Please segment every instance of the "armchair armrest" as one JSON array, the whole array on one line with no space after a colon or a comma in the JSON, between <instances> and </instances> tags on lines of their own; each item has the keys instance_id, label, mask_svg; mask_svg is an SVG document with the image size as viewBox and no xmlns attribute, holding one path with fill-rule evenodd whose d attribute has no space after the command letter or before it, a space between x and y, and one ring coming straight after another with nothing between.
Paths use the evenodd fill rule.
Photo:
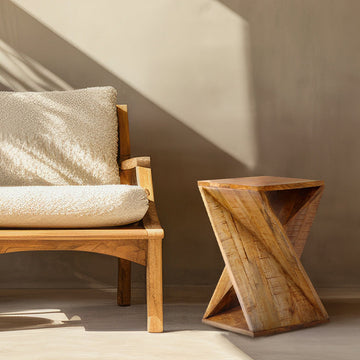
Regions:
<instances>
[{"instance_id":1,"label":"armchair armrest","mask_svg":"<svg viewBox=\"0 0 360 360\"><path fill-rule=\"evenodd\" d=\"M150 168L150 158L149 156L146 156L142 157L137 157L131 158L121 161L121 170L127 170L132 169L139 166L141 167Z\"/></svg>"},{"instance_id":2,"label":"armchair armrest","mask_svg":"<svg viewBox=\"0 0 360 360\"><path fill-rule=\"evenodd\" d=\"M144 226L148 233L149 237L159 238L163 238L164 232L160 224L155 205L151 170L150 163L150 157L146 156L144 157L139 157L131 158L121 161L121 169L120 173L121 183L133 185L138 185L144 188L148 194L149 206L148 211L143 219Z\"/></svg>"}]
</instances>

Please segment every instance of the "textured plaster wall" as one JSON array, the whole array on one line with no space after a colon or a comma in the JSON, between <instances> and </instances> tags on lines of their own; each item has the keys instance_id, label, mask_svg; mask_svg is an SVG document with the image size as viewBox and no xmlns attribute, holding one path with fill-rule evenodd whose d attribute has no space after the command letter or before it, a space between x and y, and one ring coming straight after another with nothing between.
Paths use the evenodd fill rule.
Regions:
<instances>
[{"instance_id":1,"label":"textured plaster wall","mask_svg":"<svg viewBox=\"0 0 360 360\"><path fill-rule=\"evenodd\" d=\"M245 176L262 174L325 179L326 189L322 203L303 256L303 262L315 284L324 287L360 286L359 238L360 226L358 210L360 166L357 159L360 148L357 138L359 131L360 40L358 36L360 3L356 1L304 0L262 0L130 1L80 1L2 0L0 4L0 88L16 90L35 90L75 88L102 85L113 85L118 89L120 102L129 104L133 151L135 155L151 154L153 160L154 182L160 217L166 231L164 246L164 280L166 284L206 285L215 283L223 265L196 186L197 179ZM0 287L100 287L115 285L115 258L85 253L21 253L0 256ZM143 283L144 271L135 266L134 281Z\"/></svg>"}]
</instances>

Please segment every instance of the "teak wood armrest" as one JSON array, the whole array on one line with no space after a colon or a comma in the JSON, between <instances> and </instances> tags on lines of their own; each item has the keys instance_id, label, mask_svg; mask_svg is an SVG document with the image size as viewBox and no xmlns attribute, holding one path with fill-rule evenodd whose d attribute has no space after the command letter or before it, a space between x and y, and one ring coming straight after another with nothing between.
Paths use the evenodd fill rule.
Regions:
<instances>
[{"instance_id":1,"label":"teak wood armrest","mask_svg":"<svg viewBox=\"0 0 360 360\"><path fill-rule=\"evenodd\" d=\"M164 232L160 224L157 213L154 198L154 197L151 168L150 165L150 156L145 156L143 157L136 157L124 160L121 163L121 181L123 184L138 185L142 187L147 191L149 202L149 209L143 220L144 227L147 231L149 236L163 239L164 235Z\"/></svg>"},{"instance_id":2,"label":"teak wood armrest","mask_svg":"<svg viewBox=\"0 0 360 360\"><path fill-rule=\"evenodd\" d=\"M121 170L127 170L132 169L136 167L141 167L150 168L150 157L148 156L145 156L141 157L137 157L131 158L121 161Z\"/></svg>"}]
</instances>

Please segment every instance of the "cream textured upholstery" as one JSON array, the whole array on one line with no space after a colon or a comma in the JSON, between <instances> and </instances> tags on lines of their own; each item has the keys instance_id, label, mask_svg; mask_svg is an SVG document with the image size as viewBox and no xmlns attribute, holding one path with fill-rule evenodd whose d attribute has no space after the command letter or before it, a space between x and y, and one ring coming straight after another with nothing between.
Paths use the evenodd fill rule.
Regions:
<instances>
[{"instance_id":1,"label":"cream textured upholstery","mask_svg":"<svg viewBox=\"0 0 360 360\"><path fill-rule=\"evenodd\" d=\"M100 184L120 184L119 169L116 161L118 140L116 106L116 90L111 87L100 87L77 90L45 92L0 92L0 186L31 185Z\"/></svg>"},{"instance_id":2,"label":"cream textured upholstery","mask_svg":"<svg viewBox=\"0 0 360 360\"><path fill-rule=\"evenodd\" d=\"M0 187L0 227L32 227L55 228L80 228L114 226L128 224L142 219L148 208L148 202L145 190L139 186L125 185L92 185L88 186L35 186L13 187Z\"/></svg>"},{"instance_id":3,"label":"cream textured upholstery","mask_svg":"<svg viewBox=\"0 0 360 360\"><path fill-rule=\"evenodd\" d=\"M138 186L120 185L119 167L117 162L118 146L118 121L116 111L116 90L111 87L101 87L67 91L42 92L0 92L0 227L16 227L69 228L117 226L141 220L148 208L148 202L145 190Z\"/></svg>"}]
</instances>

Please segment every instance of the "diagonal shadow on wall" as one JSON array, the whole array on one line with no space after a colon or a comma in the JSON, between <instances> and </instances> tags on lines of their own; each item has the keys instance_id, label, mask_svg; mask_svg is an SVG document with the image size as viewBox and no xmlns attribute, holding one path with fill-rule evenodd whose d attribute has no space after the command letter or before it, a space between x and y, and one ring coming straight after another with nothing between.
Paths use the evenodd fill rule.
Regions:
<instances>
[{"instance_id":1,"label":"diagonal shadow on wall","mask_svg":"<svg viewBox=\"0 0 360 360\"><path fill-rule=\"evenodd\" d=\"M242 164L190 129L109 71L8 0L3 0L0 8L4 21L0 21L0 39L15 51L39 64L64 82L75 88L106 85L112 85L118 90L119 102L129 104L133 155L151 155L153 167L155 191L158 205L159 215L166 232L164 244L164 281L168 284L210 284L215 283L223 266L212 231L197 189L196 181L200 179L221 178L249 175L249 170ZM115 261L100 255L81 253L45 253L22 253L3 256L0 265L0 287L102 287L115 284ZM133 280L143 283L143 272L136 267ZM121 36L118 44L114 44L114 48L121 45Z\"/></svg>"}]
</instances>

